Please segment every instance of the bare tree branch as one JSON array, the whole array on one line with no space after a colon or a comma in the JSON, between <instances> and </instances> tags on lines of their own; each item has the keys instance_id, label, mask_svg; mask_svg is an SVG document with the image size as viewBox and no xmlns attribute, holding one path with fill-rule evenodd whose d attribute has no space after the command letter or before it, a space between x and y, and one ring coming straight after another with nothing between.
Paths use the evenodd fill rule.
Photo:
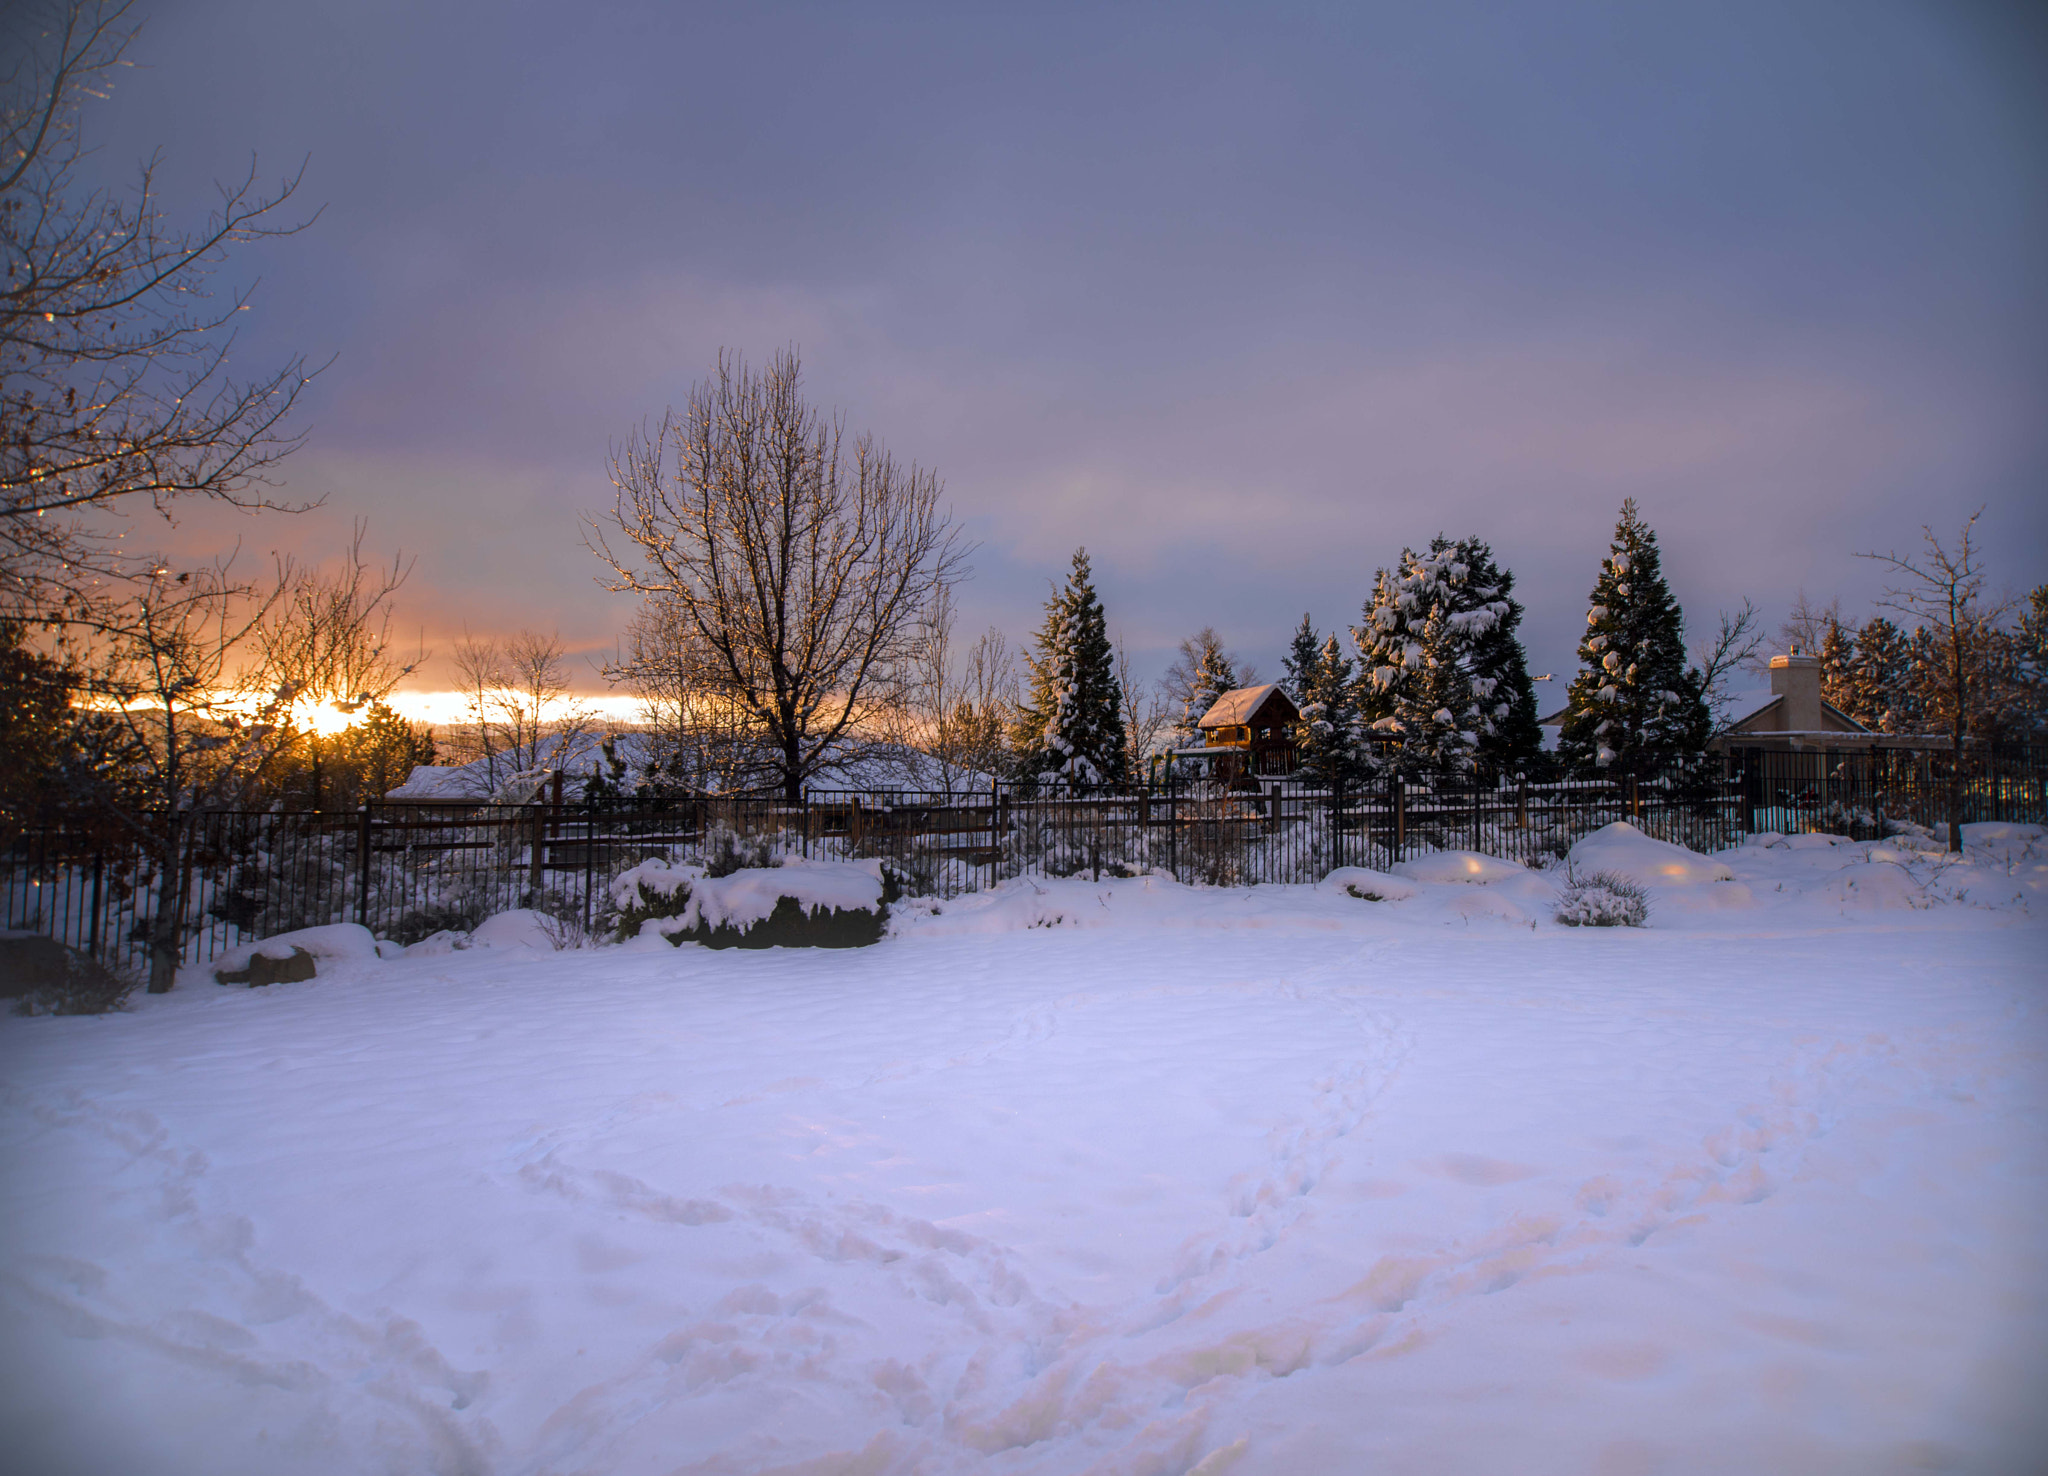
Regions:
<instances>
[{"instance_id":1,"label":"bare tree branch","mask_svg":"<svg viewBox=\"0 0 2048 1476\"><path fill-rule=\"evenodd\" d=\"M1711 640L1694 648L1694 657L1700 680L1701 695L1711 713L1715 732L1724 731L1730 717L1731 681L1736 671L1752 667L1766 646L1759 615L1751 601L1745 597L1738 612L1719 611L1717 632Z\"/></svg>"},{"instance_id":2,"label":"bare tree branch","mask_svg":"<svg viewBox=\"0 0 2048 1476\"><path fill-rule=\"evenodd\" d=\"M121 519L142 510L168 517L179 501L196 498L248 509L302 507L275 499L269 472L301 443L285 424L312 372L297 358L257 380L238 380L227 370L239 314L251 306L246 292L209 307L206 280L240 246L304 229L277 216L299 187L298 175L262 189L253 163L240 179L223 185L211 217L195 232L169 228L159 208L151 159L127 196L83 188L75 176L83 153L78 116L83 100L101 95L135 34L126 0L49 0L9 13L3 48L24 58L0 83L0 379L0 611L46 624L91 620L90 606L122 598L121 585L148 574L121 544Z\"/></svg>"}]
</instances>

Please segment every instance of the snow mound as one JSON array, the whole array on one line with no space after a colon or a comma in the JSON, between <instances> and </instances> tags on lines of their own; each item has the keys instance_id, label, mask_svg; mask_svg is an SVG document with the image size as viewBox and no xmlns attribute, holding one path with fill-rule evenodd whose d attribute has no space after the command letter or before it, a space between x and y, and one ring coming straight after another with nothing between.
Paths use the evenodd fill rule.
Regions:
<instances>
[{"instance_id":1,"label":"snow mound","mask_svg":"<svg viewBox=\"0 0 2048 1476\"><path fill-rule=\"evenodd\" d=\"M1735 874L1730 864L1648 836L1627 821L1617 821L1584 837L1571 847L1568 860L1576 872L1608 871L1646 887L1665 890L1733 881Z\"/></svg>"},{"instance_id":2,"label":"snow mound","mask_svg":"<svg viewBox=\"0 0 2048 1476\"><path fill-rule=\"evenodd\" d=\"M287 959L297 950L302 950L318 961L339 963L374 962L379 958L376 940L367 928L351 922L313 927L276 935L258 942L243 944L216 957L205 967L219 973L241 973L258 956L275 960Z\"/></svg>"},{"instance_id":3,"label":"snow mound","mask_svg":"<svg viewBox=\"0 0 2048 1476\"><path fill-rule=\"evenodd\" d=\"M1962 836L1966 850L1987 853L1990 858L2002 863L2048 858L2048 830L2041 826L2006 822L1982 822L1962 826Z\"/></svg>"},{"instance_id":4,"label":"snow mound","mask_svg":"<svg viewBox=\"0 0 2048 1476\"><path fill-rule=\"evenodd\" d=\"M915 932L943 935L1007 933L1065 926L1104 926L1123 919L1123 909L1112 911L1111 903L1120 893L1131 894L1159 888L1192 892L1175 881L1147 877L1098 883L1079 878L1019 877L1001 882L993 889L922 909L907 908L891 921L892 934Z\"/></svg>"},{"instance_id":5,"label":"snow mound","mask_svg":"<svg viewBox=\"0 0 2048 1476\"><path fill-rule=\"evenodd\" d=\"M1930 893L1924 880L1907 864L1893 860L1881 851L1873 851L1865 862L1844 867L1824 881L1818 889L1819 894L1843 906L1873 911L1929 907L1942 898Z\"/></svg>"},{"instance_id":6,"label":"snow mound","mask_svg":"<svg viewBox=\"0 0 2048 1476\"><path fill-rule=\"evenodd\" d=\"M1530 874L1527 868L1517 863L1471 851L1442 851L1395 863L1392 869L1395 874L1421 882L1438 884L1457 883L1485 884L1522 878Z\"/></svg>"},{"instance_id":7,"label":"snow mound","mask_svg":"<svg viewBox=\"0 0 2048 1476\"><path fill-rule=\"evenodd\" d=\"M1649 894L1652 916L1666 921L1675 913L1711 911L1754 906L1755 898L1749 887L1735 880L1735 871L1728 863L1649 836L1628 822L1614 822L1579 840L1568 853L1569 873L1582 879L1602 872L1633 882Z\"/></svg>"},{"instance_id":8,"label":"snow mound","mask_svg":"<svg viewBox=\"0 0 2048 1476\"><path fill-rule=\"evenodd\" d=\"M1363 867L1343 867L1332 870L1319 885L1323 889L1375 901L1402 901L1414 898L1419 890L1411 879Z\"/></svg>"},{"instance_id":9,"label":"snow mound","mask_svg":"<svg viewBox=\"0 0 2048 1476\"><path fill-rule=\"evenodd\" d=\"M486 918L470 935L470 946L475 947L524 947L543 952L555 951L558 946L558 931L553 919L532 909L521 908L504 911Z\"/></svg>"}]
</instances>

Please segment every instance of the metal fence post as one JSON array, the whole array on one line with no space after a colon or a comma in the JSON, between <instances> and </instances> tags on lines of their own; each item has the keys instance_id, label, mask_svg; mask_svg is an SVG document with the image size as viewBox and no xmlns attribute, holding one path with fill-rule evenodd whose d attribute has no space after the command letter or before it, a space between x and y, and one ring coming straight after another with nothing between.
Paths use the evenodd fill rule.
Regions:
<instances>
[{"instance_id":1,"label":"metal fence post","mask_svg":"<svg viewBox=\"0 0 2048 1476\"><path fill-rule=\"evenodd\" d=\"M1403 778L1397 773L1389 779L1393 830L1392 860L1397 863L1404 858L1406 834L1406 810L1405 787Z\"/></svg>"},{"instance_id":2,"label":"metal fence post","mask_svg":"<svg viewBox=\"0 0 2048 1476\"><path fill-rule=\"evenodd\" d=\"M1178 776L1174 767L1169 766L1167 774L1169 845L1169 868L1177 881L1181 879L1178 861L1178 845L1180 828L1178 822Z\"/></svg>"},{"instance_id":3,"label":"metal fence post","mask_svg":"<svg viewBox=\"0 0 2048 1476\"><path fill-rule=\"evenodd\" d=\"M531 808L530 824L531 828L529 867L529 888L531 895L529 906L540 900L544 884L544 867L546 832L546 806L537 802Z\"/></svg>"},{"instance_id":4,"label":"metal fence post","mask_svg":"<svg viewBox=\"0 0 2048 1476\"><path fill-rule=\"evenodd\" d=\"M357 836L358 858L358 897L357 918L358 924L367 928L370 924L370 894L372 871L372 809L370 801L366 800L361 805Z\"/></svg>"},{"instance_id":5,"label":"metal fence post","mask_svg":"<svg viewBox=\"0 0 2048 1476\"><path fill-rule=\"evenodd\" d=\"M100 957L102 932L102 890L104 863L103 853L96 851L94 857L92 887L90 954L96 958Z\"/></svg>"}]
</instances>

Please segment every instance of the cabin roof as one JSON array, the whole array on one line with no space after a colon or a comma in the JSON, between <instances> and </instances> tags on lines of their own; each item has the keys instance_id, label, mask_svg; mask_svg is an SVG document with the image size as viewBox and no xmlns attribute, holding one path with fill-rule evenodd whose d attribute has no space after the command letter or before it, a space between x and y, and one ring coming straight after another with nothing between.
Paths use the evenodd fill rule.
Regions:
<instances>
[{"instance_id":1,"label":"cabin roof","mask_svg":"<svg viewBox=\"0 0 2048 1476\"><path fill-rule=\"evenodd\" d=\"M1293 702L1278 684L1270 683L1257 686L1235 689L1222 693L1208 711L1198 720L1197 727L1202 730L1235 726L1275 726L1299 721L1300 715Z\"/></svg>"}]
</instances>

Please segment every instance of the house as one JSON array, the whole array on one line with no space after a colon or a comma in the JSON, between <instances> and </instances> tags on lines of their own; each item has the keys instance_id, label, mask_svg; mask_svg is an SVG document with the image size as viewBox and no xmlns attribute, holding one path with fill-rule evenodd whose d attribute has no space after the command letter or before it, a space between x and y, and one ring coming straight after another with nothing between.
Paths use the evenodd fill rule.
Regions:
<instances>
[{"instance_id":1,"label":"house","mask_svg":"<svg viewBox=\"0 0 2048 1476\"><path fill-rule=\"evenodd\" d=\"M1770 658L1768 688L1734 692L1730 697L1731 718L1711 742L1709 748L1720 752L1733 747L1756 747L1792 750L1849 746L1867 747L1879 736L1823 699L1820 658L1793 649L1790 653Z\"/></svg>"},{"instance_id":2,"label":"house","mask_svg":"<svg viewBox=\"0 0 2048 1476\"><path fill-rule=\"evenodd\" d=\"M1242 777L1279 776L1293 772L1296 760L1296 729L1302 718L1294 702L1277 683L1230 690L1220 695L1196 724L1206 741L1200 746L1175 751L1175 756L1209 759L1214 777L1225 782Z\"/></svg>"},{"instance_id":3,"label":"house","mask_svg":"<svg viewBox=\"0 0 2048 1476\"><path fill-rule=\"evenodd\" d=\"M1768 686L1733 692L1728 699L1730 718L1708 743L1708 751L1723 753L1740 748L1780 752L1819 752L1841 749L1923 749L1947 746L1940 735L1879 733L1866 727L1822 697L1822 672L1819 657L1796 650L1770 658ZM1539 720L1547 727L1559 727L1570 709L1563 707Z\"/></svg>"}]
</instances>

